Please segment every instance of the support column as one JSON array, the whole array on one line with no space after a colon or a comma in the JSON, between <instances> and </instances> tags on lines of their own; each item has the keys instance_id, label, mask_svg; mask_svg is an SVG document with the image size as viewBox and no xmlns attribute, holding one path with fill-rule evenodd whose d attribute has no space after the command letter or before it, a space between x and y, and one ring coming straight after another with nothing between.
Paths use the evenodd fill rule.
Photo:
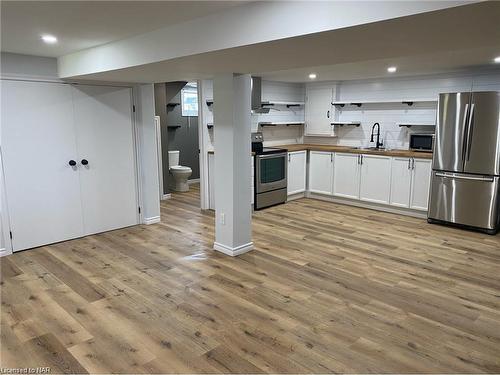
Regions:
<instances>
[{"instance_id":1,"label":"support column","mask_svg":"<svg viewBox=\"0 0 500 375\"><path fill-rule=\"evenodd\" d=\"M215 187L215 238L214 249L230 256L236 256L251 250L254 246L251 237L251 105L251 75L219 74L214 77L213 86L214 115L215 167L214 183Z\"/></svg>"}]
</instances>

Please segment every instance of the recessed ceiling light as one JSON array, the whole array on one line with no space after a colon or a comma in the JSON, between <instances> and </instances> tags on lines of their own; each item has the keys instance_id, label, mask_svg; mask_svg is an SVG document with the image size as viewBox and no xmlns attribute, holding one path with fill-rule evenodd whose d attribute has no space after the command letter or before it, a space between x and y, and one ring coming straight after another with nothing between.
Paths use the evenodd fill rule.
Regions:
<instances>
[{"instance_id":1,"label":"recessed ceiling light","mask_svg":"<svg viewBox=\"0 0 500 375\"><path fill-rule=\"evenodd\" d=\"M318 76L314 73L310 73L312 74L309 74L309 78L312 79L316 79L317 77Z\"/></svg>"},{"instance_id":2,"label":"recessed ceiling light","mask_svg":"<svg viewBox=\"0 0 500 375\"><path fill-rule=\"evenodd\" d=\"M55 36L47 34L43 35L42 34L41 38L45 43L49 44L53 44L57 43L57 38Z\"/></svg>"},{"instance_id":3,"label":"recessed ceiling light","mask_svg":"<svg viewBox=\"0 0 500 375\"><path fill-rule=\"evenodd\" d=\"M389 73L393 73L397 71L397 67L393 66L389 67L388 66L387 70Z\"/></svg>"},{"instance_id":4,"label":"recessed ceiling light","mask_svg":"<svg viewBox=\"0 0 500 375\"><path fill-rule=\"evenodd\" d=\"M496 63L500 63L500 56L496 56L498 57L494 58L494 62Z\"/></svg>"}]
</instances>

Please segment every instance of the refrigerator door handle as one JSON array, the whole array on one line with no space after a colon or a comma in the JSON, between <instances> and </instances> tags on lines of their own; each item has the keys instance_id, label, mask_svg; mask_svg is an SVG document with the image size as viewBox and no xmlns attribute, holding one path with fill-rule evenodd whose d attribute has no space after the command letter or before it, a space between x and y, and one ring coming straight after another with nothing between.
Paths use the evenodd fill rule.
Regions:
<instances>
[{"instance_id":1,"label":"refrigerator door handle","mask_svg":"<svg viewBox=\"0 0 500 375\"><path fill-rule=\"evenodd\" d=\"M468 132L466 127L468 124L468 118L467 113L468 115L469 103L465 104L465 105L463 117L463 121L462 128L466 131L463 142L462 147L462 161L465 161L466 152L467 152ZM462 167L463 169L463 164Z\"/></svg>"},{"instance_id":2,"label":"refrigerator door handle","mask_svg":"<svg viewBox=\"0 0 500 375\"><path fill-rule=\"evenodd\" d=\"M472 102L471 109L469 116L468 124L466 154L466 160L469 161L471 152L472 141L473 127L474 123L473 122L474 110L475 104L473 103Z\"/></svg>"},{"instance_id":3,"label":"refrigerator door handle","mask_svg":"<svg viewBox=\"0 0 500 375\"><path fill-rule=\"evenodd\" d=\"M495 178L491 177L475 176L457 175L459 174L443 173L437 172L435 175L438 177L449 178L465 180L479 181L488 182L493 182Z\"/></svg>"}]
</instances>

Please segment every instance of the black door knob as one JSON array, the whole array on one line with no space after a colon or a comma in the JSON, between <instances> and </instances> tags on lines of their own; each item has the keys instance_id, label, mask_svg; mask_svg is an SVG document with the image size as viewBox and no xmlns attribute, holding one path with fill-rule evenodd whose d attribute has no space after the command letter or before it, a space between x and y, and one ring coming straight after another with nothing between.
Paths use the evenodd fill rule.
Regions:
<instances>
[{"instance_id":1,"label":"black door knob","mask_svg":"<svg viewBox=\"0 0 500 375\"><path fill-rule=\"evenodd\" d=\"M84 159L82 159L81 162L81 164L85 166L89 164L88 160Z\"/></svg>"},{"instance_id":2,"label":"black door knob","mask_svg":"<svg viewBox=\"0 0 500 375\"><path fill-rule=\"evenodd\" d=\"M75 162L77 161L71 160L69 161L69 165L73 167L74 165L75 167L77 163Z\"/></svg>"}]
</instances>

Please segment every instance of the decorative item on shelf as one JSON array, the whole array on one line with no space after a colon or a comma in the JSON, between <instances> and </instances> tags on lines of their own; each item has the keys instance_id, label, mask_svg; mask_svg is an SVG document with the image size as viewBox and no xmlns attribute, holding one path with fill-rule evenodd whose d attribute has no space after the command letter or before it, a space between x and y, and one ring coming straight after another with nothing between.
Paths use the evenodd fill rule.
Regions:
<instances>
[{"instance_id":1,"label":"decorative item on shelf","mask_svg":"<svg viewBox=\"0 0 500 375\"><path fill-rule=\"evenodd\" d=\"M338 121L330 123L332 124L330 125L334 126L342 126L340 127L347 126L354 126L358 127L362 124L359 122L345 122Z\"/></svg>"}]
</instances>

